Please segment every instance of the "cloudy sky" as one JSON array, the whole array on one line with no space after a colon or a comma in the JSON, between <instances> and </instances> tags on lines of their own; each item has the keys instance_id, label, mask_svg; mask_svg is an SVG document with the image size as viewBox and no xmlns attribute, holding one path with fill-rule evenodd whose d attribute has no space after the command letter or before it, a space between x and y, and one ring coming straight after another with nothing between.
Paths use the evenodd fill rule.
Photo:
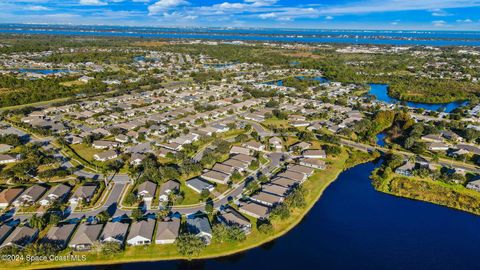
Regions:
<instances>
[{"instance_id":1,"label":"cloudy sky","mask_svg":"<svg viewBox=\"0 0 480 270\"><path fill-rule=\"evenodd\" d=\"M309 0L0 0L0 23L30 23L127 25L150 26L210 26L233 27L331 28L366 29L425 29L448 30L480 30L480 0L319 0L315 1Z\"/></svg>"}]
</instances>

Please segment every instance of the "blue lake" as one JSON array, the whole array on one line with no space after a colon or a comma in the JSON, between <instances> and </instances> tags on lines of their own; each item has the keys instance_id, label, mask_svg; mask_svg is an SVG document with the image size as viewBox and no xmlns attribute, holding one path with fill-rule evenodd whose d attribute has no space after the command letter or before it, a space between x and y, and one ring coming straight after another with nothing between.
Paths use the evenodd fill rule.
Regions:
<instances>
[{"instance_id":1,"label":"blue lake","mask_svg":"<svg viewBox=\"0 0 480 270\"><path fill-rule=\"evenodd\" d=\"M418 269L425 270L478 269L480 264L477 259L480 246L480 217L463 212L427 203L394 197L374 190L368 177L370 173L377 165L369 162L343 172L335 182L329 186L321 198L298 226L282 237L270 243L237 255L216 259L189 261L169 261L125 264L103 267L79 267L75 269L187 269L230 270L261 269L328 269L333 270L356 269L388 269L393 270Z\"/></svg>"},{"instance_id":2,"label":"blue lake","mask_svg":"<svg viewBox=\"0 0 480 270\"><path fill-rule=\"evenodd\" d=\"M382 146L382 147L385 146L386 142L385 144L385 139L387 135L387 134L382 132L382 133L377 134L376 137L377 141L377 145Z\"/></svg>"},{"instance_id":3,"label":"blue lake","mask_svg":"<svg viewBox=\"0 0 480 270\"><path fill-rule=\"evenodd\" d=\"M71 70L57 69L24 69L22 68L17 70L21 73L34 73L47 75L50 74L63 73L67 73L72 72Z\"/></svg>"},{"instance_id":4,"label":"blue lake","mask_svg":"<svg viewBox=\"0 0 480 270\"><path fill-rule=\"evenodd\" d=\"M370 84L370 89L368 93L375 96L377 100L392 104L403 103L412 108L421 108L426 110L437 111L451 112L457 108L467 105L469 101L461 101L446 103L431 104L427 103L411 102L403 102L399 100L388 95L388 85L384 84Z\"/></svg>"}]
</instances>

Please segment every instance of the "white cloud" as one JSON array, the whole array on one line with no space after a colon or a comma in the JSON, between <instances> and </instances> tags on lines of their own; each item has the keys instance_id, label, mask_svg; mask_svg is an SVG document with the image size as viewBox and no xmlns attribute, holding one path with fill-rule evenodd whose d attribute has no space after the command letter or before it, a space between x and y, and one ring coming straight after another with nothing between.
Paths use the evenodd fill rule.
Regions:
<instances>
[{"instance_id":1,"label":"white cloud","mask_svg":"<svg viewBox=\"0 0 480 270\"><path fill-rule=\"evenodd\" d=\"M46 11L51 9L43 6L37 5L31 5L29 6L25 6L24 8L25 10L36 11Z\"/></svg>"},{"instance_id":2,"label":"white cloud","mask_svg":"<svg viewBox=\"0 0 480 270\"><path fill-rule=\"evenodd\" d=\"M436 8L436 9L429 10L432 12L432 16L440 17L451 16L452 14L441 9Z\"/></svg>"},{"instance_id":3,"label":"white cloud","mask_svg":"<svg viewBox=\"0 0 480 270\"><path fill-rule=\"evenodd\" d=\"M80 0L79 3L81 5L85 5L98 6L107 5L107 3L105 2L100 1L102 0Z\"/></svg>"},{"instance_id":4,"label":"white cloud","mask_svg":"<svg viewBox=\"0 0 480 270\"><path fill-rule=\"evenodd\" d=\"M274 12L270 13L265 13L258 15L259 18L264 19L276 18L277 17L276 13L272 13Z\"/></svg>"},{"instance_id":5,"label":"white cloud","mask_svg":"<svg viewBox=\"0 0 480 270\"><path fill-rule=\"evenodd\" d=\"M160 0L153 4L148 7L149 15L153 15L162 12L164 12L176 7L189 4L187 1L183 0Z\"/></svg>"},{"instance_id":6,"label":"white cloud","mask_svg":"<svg viewBox=\"0 0 480 270\"><path fill-rule=\"evenodd\" d=\"M332 20L335 18L332 16L326 16L325 19L328 20Z\"/></svg>"},{"instance_id":7,"label":"white cloud","mask_svg":"<svg viewBox=\"0 0 480 270\"><path fill-rule=\"evenodd\" d=\"M470 19L463 19L465 20L458 19L460 20L456 20L456 22L461 23L471 23L474 22Z\"/></svg>"},{"instance_id":8,"label":"white cloud","mask_svg":"<svg viewBox=\"0 0 480 270\"><path fill-rule=\"evenodd\" d=\"M442 20L434 20L436 21L432 21L432 24L436 27L441 27L446 26L446 21Z\"/></svg>"}]
</instances>

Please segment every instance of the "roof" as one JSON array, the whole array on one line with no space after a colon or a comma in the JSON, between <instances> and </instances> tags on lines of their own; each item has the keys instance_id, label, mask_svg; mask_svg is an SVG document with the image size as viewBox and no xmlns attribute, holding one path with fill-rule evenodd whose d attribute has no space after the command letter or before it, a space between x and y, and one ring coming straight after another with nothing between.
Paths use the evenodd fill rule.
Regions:
<instances>
[{"instance_id":1,"label":"roof","mask_svg":"<svg viewBox=\"0 0 480 270\"><path fill-rule=\"evenodd\" d=\"M224 212L219 214L218 218L228 225L233 226L231 225L243 226L247 226L251 225L250 220L241 214L241 213L234 209L230 207L228 207Z\"/></svg>"},{"instance_id":2,"label":"roof","mask_svg":"<svg viewBox=\"0 0 480 270\"><path fill-rule=\"evenodd\" d=\"M32 186L31 186L24 191L21 196L27 196L31 197L33 201L34 201L38 200L43 193L47 190L45 187L38 185L34 185Z\"/></svg>"},{"instance_id":3,"label":"roof","mask_svg":"<svg viewBox=\"0 0 480 270\"><path fill-rule=\"evenodd\" d=\"M6 189L1 191L0 194L0 203L7 203L9 204L15 200L24 190L23 188L9 188L11 189Z\"/></svg>"},{"instance_id":4,"label":"roof","mask_svg":"<svg viewBox=\"0 0 480 270\"><path fill-rule=\"evenodd\" d=\"M194 234L203 233L212 234L212 230L208 219L206 216L198 216L200 217L196 217L189 219L187 219L186 222L187 229L190 233Z\"/></svg>"},{"instance_id":5,"label":"roof","mask_svg":"<svg viewBox=\"0 0 480 270\"><path fill-rule=\"evenodd\" d=\"M28 244L29 244L33 237L37 235L38 235L38 229L25 226L19 226L14 229L14 231L6 238L1 247L8 245L14 245L23 247Z\"/></svg>"},{"instance_id":6,"label":"roof","mask_svg":"<svg viewBox=\"0 0 480 270\"><path fill-rule=\"evenodd\" d=\"M271 182L273 184L285 187L291 187L295 185L296 185L297 182L291 179L283 177L276 177L272 179Z\"/></svg>"},{"instance_id":7,"label":"roof","mask_svg":"<svg viewBox=\"0 0 480 270\"><path fill-rule=\"evenodd\" d=\"M229 175L228 174L217 171L210 170L205 173L201 175L202 178L209 179L209 178L217 180L224 181L228 179L229 177Z\"/></svg>"},{"instance_id":8,"label":"roof","mask_svg":"<svg viewBox=\"0 0 480 270\"><path fill-rule=\"evenodd\" d=\"M158 222L157 230L155 239L158 240L170 240L175 239L177 238L179 234L180 224L180 219L175 219L170 220Z\"/></svg>"},{"instance_id":9,"label":"roof","mask_svg":"<svg viewBox=\"0 0 480 270\"><path fill-rule=\"evenodd\" d=\"M306 150L302 152L302 155L305 156L326 156L326 152L323 150Z\"/></svg>"},{"instance_id":10,"label":"roof","mask_svg":"<svg viewBox=\"0 0 480 270\"><path fill-rule=\"evenodd\" d=\"M258 193L252 196L251 195L251 199L256 201L268 203L266 204L276 204L282 201L282 197L277 195L275 195L262 191Z\"/></svg>"},{"instance_id":11,"label":"roof","mask_svg":"<svg viewBox=\"0 0 480 270\"><path fill-rule=\"evenodd\" d=\"M138 186L138 192L144 192L146 191L149 195L153 197L155 193L157 185L157 184L153 182L146 180L148 181L146 181L142 183Z\"/></svg>"},{"instance_id":12,"label":"roof","mask_svg":"<svg viewBox=\"0 0 480 270\"><path fill-rule=\"evenodd\" d=\"M207 181L197 178L192 178L194 179L187 180L186 183L188 185L192 187L193 187L198 190L202 190L207 189L213 186L212 184Z\"/></svg>"},{"instance_id":13,"label":"roof","mask_svg":"<svg viewBox=\"0 0 480 270\"><path fill-rule=\"evenodd\" d=\"M237 154L231 157L231 159L233 159L248 163L249 164L255 159L254 157L242 154Z\"/></svg>"},{"instance_id":14,"label":"roof","mask_svg":"<svg viewBox=\"0 0 480 270\"><path fill-rule=\"evenodd\" d=\"M67 185L63 184L59 184L54 186L49 190L48 190L44 196L45 197L49 196L50 195L54 195L58 197L64 196L67 193L71 190L71 187Z\"/></svg>"},{"instance_id":15,"label":"roof","mask_svg":"<svg viewBox=\"0 0 480 270\"><path fill-rule=\"evenodd\" d=\"M62 247L66 245L72 234L77 224L62 224L64 225L59 225L51 227L47 233L42 239L41 242L44 243L48 243Z\"/></svg>"},{"instance_id":16,"label":"roof","mask_svg":"<svg viewBox=\"0 0 480 270\"><path fill-rule=\"evenodd\" d=\"M235 169L234 167L220 163L216 163L213 167L212 170L214 171L218 171L227 174L231 174Z\"/></svg>"},{"instance_id":17,"label":"roof","mask_svg":"<svg viewBox=\"0 0 480 270\"><path fill-rule=\"evenodd\" d=\"M288 169L292 171L299 172L308 175L312 174L314 171L314 169L312 168L300 165L294 165L288 168Z\"/></svg>"},{"instance_id":18,"label":"roof","mask_svg":"<svg viewBox=\"0 0 480 270\"><path fill-rule=\"evenodd\" d=\"M266 185L262 185L262 191L267 193L279 196L284 196L287 194L290 189L290 188L279 185L273 184L264 184Z\"/></svg>"},{"instance_id":19,"label":"roof","mask_svg":"<svg viewBox=\"0 0 480 270\"><path fill-rule=\"evenodd\" d=\"M83 223L79 225L79 226L72 239L69 244L70 245L92 244L97 241L103 226L103 224L93 224Z\"/></svg>"},{"instance_id":20,"label":"roof","mask_svg":"<svg viewBox=\"0 0 480 270\"><path fill-rule=\"evenodd\" d=\"M278 175L278 176L288 178L298 182L299 181L303 181L305 176L304 174L290 170L289 169L284 172L279 174Z\"/></svg>"},{"instance_id":21,"label":"roof","mask_svg":"<svg viewBox=\"0 0 480 270\"><path fill-rule=\"evenodd\" d=\"M160 194L162 194L166 193L167 190L175 190L180 188L180 184L178 182L171 180L169 180L161 185L160 190Z\"/></svg>"},{"instance_id":22,"label":"roof","mask_svg":"<svg viewBox=\"0 0 480 270\"><path fill-rule=\"evenodd\" d=\"M77 188L74 193L72 197L78 197L85 198L89 198L93 196L95 192L98 187L98 185L94 184L96 185L84 185Z\"/></svg>"},{"instance_id":23,"label":"roof","mask_svg":"<svg viewBox=\"0 0 480 270\"><path fill-rule=\"evenodd\" d=\"M100 241L104 241L105 239L112 238L117 240L123 243L127 234L128 229L129 225L128 223L116 222L107 222L104 228L100 237Z\"/></svg>"},{"instance_id":24,"label":"roof","mask_svg":"<svg viewBox=\"0 0 480 270\"><path fill-rule=\"evenodd\" d=\"M250 202L246 204L239 207L239 209L245 211L243 212L251 213L255 215L263 218L267 216L269 212L269 208L260 204L254 202Z\"/></svg>"},{"instance_id":25,"label":"roof","mask_svg":"<svg viewBox=\"0 0 480 270\"><path fill-rule=\"evenodd\" d=\"M146 219L148 220L143 220L135 222L132 223L131 227L127 240L130 240L138 236L140 236L146 239L152 239L153 232L155 227L155 220L153 219Z\"/></svg>"}]
</instances>

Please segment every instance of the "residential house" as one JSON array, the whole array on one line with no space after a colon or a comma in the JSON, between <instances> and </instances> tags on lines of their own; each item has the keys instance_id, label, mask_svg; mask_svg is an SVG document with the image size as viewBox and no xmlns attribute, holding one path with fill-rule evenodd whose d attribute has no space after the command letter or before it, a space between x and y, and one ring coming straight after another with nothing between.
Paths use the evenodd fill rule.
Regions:
<instances>
[{"instance_id":1,"label":"residential house","mask_svg":"<svg viewBox=\"0 0 480 270\"><path fill-rule=\"evenodd\" d=\"M302 156L305 158L318 158L325 159L326 157L326 152L323 150L305 150L302 152Z\"/></svg>"},{"instance_id":2,"label":"residential house","mask_svg":"<svg viewBox=\"0 0 480 270\"><path fill-rule=\"evenodd\" d=\"M284 201L284 197L279 196L268 193L261 191L260 192L252 196L250 196L250 200L262 204L266 206L271 207Z\"/></svg>"},{"instance_id":3,"label":"residential house","mask_svg":"<svg viewBox=\"0 0 480 270\"><path fill-rule=\"evenodd\" d=\"M290 191L291 189L292 188L281 186L282 185L277 185L273 183L270 183L262 185L262 192L270 194L281 197L286 197Z\"/></svg>"},{"instance_id":4,"label":"residential house","mask_svg":"<svg viewBox=\"0 0 480 270\"><path fill-rule=\"evenodd\" d=\"M40 243L44 244L48 244L54 246L56 250L62 250L66 248L69 241L77 225L78 224L60 224L58 225L52 226L48 231L46 235L40 240Z\"/></svg>"},{"instance_id":5,"label":"residential house","mask_svg":"<svg viewBox=\"0 0 480 270\"><path fill-rule=\"evenodd\" d=\"M238 154L249 155L251 154L251 150L247 148L236 146L232 146L232 148L230 150L230 154Z\"/></svg>"},{"instance_id":6,"label":"residential house","mask_svg":"<svg viewBox=\"0 0 480 270\"><path fill-rule=\"evenodd\" d=\"M107 222L100 236L99 241L102 243L113 242L122 245L124 244L126 238L129 225L128 223L119 222L115 222L109 221L111 222Z\"/></svg>"},{"instance_id":7,"label":"residential house","mask_svg":"<svg viewBox=\"0 0 480 270\"><path fill-rule=\"evenodd\" d=\"M206 180L211 181L222 184L227 184L230 178L230 175L218 171L210 170L201 175L201 179L202 178Z\"/></svg>"},{"instance_id":8,"label":"residential house","mask_svg":"<svg viewBox=\"0 0 480 270\"><path fill-rule=\"evenodd\" d=\"M97 224L81 223L76 231L74 235L69 243L69 247L75 250L79 251L83 251L90 250L98 241L101 232L104 224Z\"/></svg>"},{"instance_id":9,"label":"residential house","mask_svg":"<svg viewBox=\"0 0 480 270\"><path fill-rule=\"evenodd\" d=\"M256 151L264 151L266 146L261 143L256 141L250 141L243 144L247 149L250 149ZM245 153L241 153L237 151L237 154L247 154ZM231 151L230 153L235 153ZM232 149L233 151L233 146Z\"/></svg>"},{"instance_id":10,"label":"residential house","mask_svg":"<svg viewBox=\"0 0 480 270\"><path fill-rule=\"evenodd\" d=\"M195 191L199 193L200 193L204 190L209 190L207 191L212 192L214 189L214 185L213 185L207 181L203 180L199 178L194 178L186 181L186 185Z\"/></svg>"},{"instance_id":11,"label":"residential house","mask_svg":"<svg viewBox=\"0 0 480 270\"><path fill-rule=\"evenodd\" d=\"M39 230L35 228L31 228L27 226L17 226L10 235L8 235L6 239L5 239L0 247L0 249L5 247L8 246L12 246L23 249L24 248L29 244L33 242L38 236Z\"/></svg>"},{"instance_id":12,"label":"residential house","mask_svg":"<svg viewBox=\"0 0 480 270\"><path fill-rule=\"evenodd\" d=\"M18 207L20 206L31 205L38 201L41 197L47 190L47 188L43 186L37 184L32 186L31 186L24 191L13 203L14 206Z\"/></svg>"},{"instance_id":13,"label":"residential house","mask_svg":"<svg viewBox=\"0 0 480 270\"><path fill-rule=\"evenodd\" d=\"M237 226L243 230L246 234L250 233L252 225L251 224L250 220L244 216L239 212L233 208L232 207L228 207L222 211L216 216L218 221L226 225L227 226Z\"/></svg>"},{"instance_id":14,"label":"residential house","mask_svg":"<svg viewBox=\"0 0 480 270\"><path fill-rule=\"evenodd\" d=\"M415 167L415 164L411 162L407 161L402 165L398 167L395 169L395 173L398 174L409 177L412 176L413 176L413 171Z\"/></svg>"},{"instance_id":15,"label":"residential house","mask_svg":"<svg viewBox=\"0 0 480 270\"><path fill-rule=\"evenodd\" d=\"M310 167L306 166L298 165L293 165L288 168L289 170L305 174L308 178L309 177L314 173L314 169Z\"/></svg>"},{"instance_id":16,"label":"residential house","mask_svg":"<svg viewBox=\"0 0 480 270\"><path fill-rule=\"evenodd\" d=\"M115 148L119 146L119 143L114 141L101 140L97 140L92 143L92 147L96 149L108 149Z\"/></svg>"},{"instance_id":17,"label":"residential house","mask_svg":"<svg viewBox=\"0 0 480 270\"><path fill-rule=\"evenodd\" d=\"M8 207L24 190L23 188L8 188L10 189L5 189L0 192L0 209L3 209Z\"/></svg>"},{"instance_id":18,"label":"residential house","mask_svg":"<svg viewBox=\"0 0 480 270\"><path fill-rule=\"evenodd\" d=\"M208 217L204 216L197 216L192 218L188 218L186 221L186 227L188 232L195 235L203 240L206 245L210 244L212 237L212 230Z\"/></svg>"},{"instance_id":19,"label":"residential house","mask_svg":"<svg viewBox=\"0 0 480 270\"><path fill-rule=\"evenodd\" d=\"M168 197L170 193L178 191L180 188L180 183L179 183L176 181L170 180L164 183L160 186L160 190L159 201L164 202L168 201Z\"/></svg>"},{"instance_id":20,"label":"residential house","mask_svg":"<svg viewBox=\"0 0 480 270\"><path fill-rule=\"evenodd\" d=\"M94 156L93 156L95 160L103 162L114 159L118 157L118 152L115 150L108 150L103 152L94 154Z\"/></svg>"},{"instance_id":21,"label":"residential house","mask_svg":"<svg viewBox=\"0 0 480 270\"><path fill-rule=\"evenodd\" d=\"M270 208L266 206L253 202L249 202L239 207L239 212L240 212L258 219L265 219L269 216Z\"/></svg>"},{"instance_id":22,"label":"residential house","mask_svg":"<svg viewBox=\"0 0 480 270\"><path fill-rule=\"evenodd\" d=\"M4 242L4 241L11 233L15 228L16 227L7 224L3 224L1 225L0 226L0 244Z\"/></svg>"},{"instance_id":23,"label":"residential house","mask_svg":"<svg viewBox=\"0 0 480 270\"><path fill-rule=\"evenodd\" d=\"M280 151L283 147L283 143L282 139L281 139L277 137L271 137L269 140L269 145L274 149L278 151Z\"/></svg>"},{"instance_id":24,"label":"residential house","mask_svg":"<svg viewBox=\"0 0 480 270\"><path fill-rule=\"evenodd\" d=\"M67 185L63 184L58 184L49 189L45 194L40 201L39 200L40 205L45 206L50 205L56 201L58 201L62 202L68 195L70 193L71 187Z\"/></svg>"},{"instance_id":25,"label":"residential house","mask_svg":"<svg viewBox=\"0 0 480 270\"><path fill-rule=\"evenodd\" d=\"M86 184L77 188L69 200L69 203L73 204L77 204L81 202L84 202L89 203L94 196L98 186L97 184Z\"/></svg>"},{"instance_id":26,"label":"residential house","mask_svg":"<svg viewBox=\"0 0 480 270\"><path fill-rule=\"evenodd\" d=\"M299 160L299 165L300 165L313 168L316 169L324 170L326 168L326 164L325 161L317 159L311 158L303 158Z\"/></svg>"},{"instance_id":27,"label":"residential house","mask_svg":"<svg viewBox=\"0 0 480 270\"><path fill-rule=\"evenodd\" d=\"M137 196L143 200L147 207L147 209L150 209L152 200L154 198L157 186L156 183L147 180L139 185L137 189Z\"/></svg>"},{"instance_id":28,"label":"residential house","mask_svg":"<svg viewBox=\"0 0 480 270\"><path fill-rule=\"evenodd\" d=\"M163 221L159 221L157 225L157 230L155 238L155 243L158 244L173 244L178 237L179 236L180 226L180 219L176 218L174 218L169 220Z\"/></svg>"},{"instance_id":29,"label":"residential house","mask_svg":"<svg viewBox=\"0 0 480 270\"><path fill-rule=\"evenodd\" d=\"M127 244L130 245L136 246L141 245L146 245L151 244L152 239L156 221L155 219L145 219L147 220L143 220L137 221L132 223L131 228L128 234L127 240Z\"/></svg>"},{"instance_id":30,"label":"residential house","mask_svg":"<svg viewBox=\"0 0 480 270\"><path fill-rule=\"evenodd\" d=\"M0 164L5 164L17 162L20 158L20 156L19 155L13 156L15 155L5 154L0 154Z\"/></svg>"},{"instance_id":31,"label":"residential house","mask_svg":"<svg viewBox=\"0 0 480 270\"><path fill-rule=\"evenodd\" d=\"M293 180L300 184L304 182L305 181L307 177L305 174L293 171L289 169L287 169L287 170L283 172L278 174L277 176L282 177L288 178Z\"/></svg>"}]
</instances>

